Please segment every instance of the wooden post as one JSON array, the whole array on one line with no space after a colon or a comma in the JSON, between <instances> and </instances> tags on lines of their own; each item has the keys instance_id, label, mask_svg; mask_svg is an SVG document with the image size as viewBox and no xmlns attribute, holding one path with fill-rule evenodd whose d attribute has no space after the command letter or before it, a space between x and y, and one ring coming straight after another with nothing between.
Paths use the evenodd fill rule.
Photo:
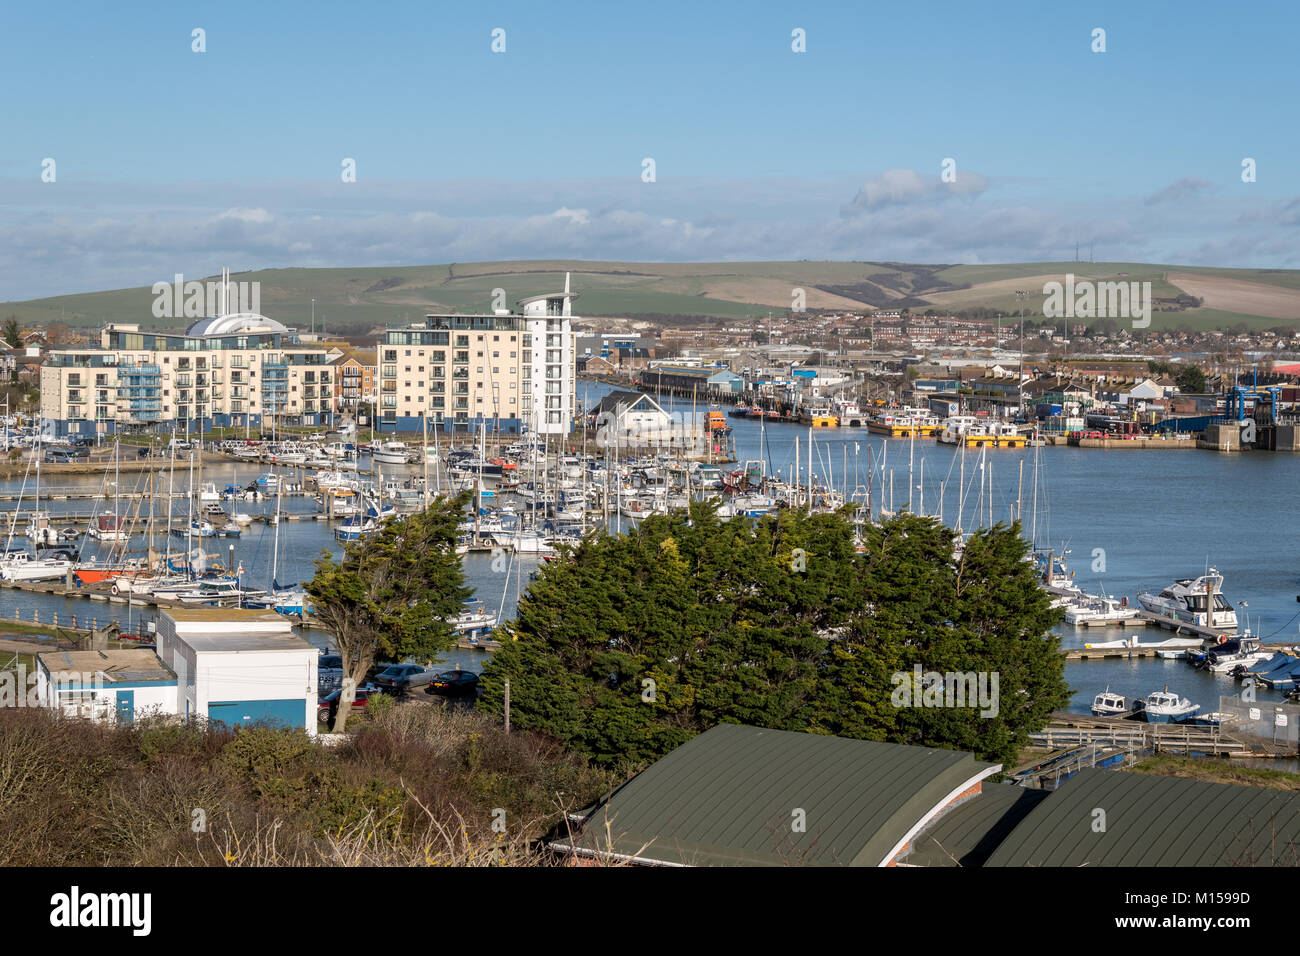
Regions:
<instances>
[{"instance_id":1,"label":"wooden post","mask_svg":"<svg viewBox=\"0 0 1300 956\"><path fill-rule=\"evenodd\" d=\"M510 731L510 683L507 678L504 683L504 726L507 733Z\"/></svg>"}]
</instances>

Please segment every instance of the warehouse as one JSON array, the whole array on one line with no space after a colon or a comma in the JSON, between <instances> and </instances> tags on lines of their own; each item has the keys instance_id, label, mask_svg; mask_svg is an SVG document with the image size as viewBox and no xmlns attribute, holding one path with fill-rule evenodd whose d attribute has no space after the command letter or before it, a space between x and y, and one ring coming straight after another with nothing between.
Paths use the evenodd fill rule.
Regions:
<instances>
[{"instance_id":1,"label":"warehouse","mask_svg":"<svg viewBox=\"0 0 1300 956\"><path fill-rule=\"evenodd\" d=\"M158 657L177 677L176 713L187 718L198 716L234 727L263 723L301 729L314 736L316 729L318 650L293 633L290 622L282 616L268 611L218 609L170 609L163 613L157 628Z\"/></svg>"}]
</instances>

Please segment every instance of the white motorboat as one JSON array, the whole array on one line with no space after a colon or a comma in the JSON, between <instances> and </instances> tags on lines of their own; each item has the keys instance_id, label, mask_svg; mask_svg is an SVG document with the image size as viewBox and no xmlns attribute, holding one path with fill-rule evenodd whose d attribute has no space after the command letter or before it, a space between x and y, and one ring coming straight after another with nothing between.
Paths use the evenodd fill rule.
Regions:
<instances>
[{"instance_id":1,"label":"white motorboat","mask_svg":"<svg viewBox=\"0 0 1300 956\"><path fill-rule=\"evenodd\" d=\"M474 632L493 629L497 624L497 616L488 610L480 600L466 603L464 612L448 622L457 633Z\"/></svg>"},{"instance_id":2,"label":"white motorboat","mask_svg":"<svg viewBox=\"0 0 1300 956\"><path fill-rule=\"evenodd\" d=\"M1148 695L1144 701L1139 702L1137 709L1139 719L1149 723L1162 723L1181 722L1189 718L1199 710L1199 705L1193 704L1188 700L1168 691L1167 685L1163 691L1154 692Z\"/></svg>"},{"instance_id":3,"label":"white motorboat","mask_svg":"<svg viewBox=\"0 0 1300 956\"><path fill-rule=\"evenodd\" d=\"M410 456L410 451L405 443L397 441L384 442L373 448L371 455L373 462L392 464L405 464L409 462Z\"/></svg>"},{"instance_id":4,"label":"white motorboat","mask_svg":"<svg viewBox=\"0 0 1300 956\"><path fill-rule=\"evenodd\" d=\"M1121 624L1136 617L1136 609L1128 607L1126 603L1109 596L1090 595L1086 594L1073 600L1065 608L1065 622L1073 625L1090 624Z\"/></svg>"},{"instance_id":5,"label":"white motorboat","mask_svg":"<svg viewBox=\"0 0 1300 956\"><path fill-rule=\"evenodd\" d=\"M1096 695L1092 704L1091 713L1095 716L1117 716L1129 713L1132 707L1124 696L1109 691L1109 686L1105 691Z\"/></svg>"},{"instance_id":6,"label":"white motorboat","mask_svg":"<svg viewBox=\"0 0 1300 956\"><path fill-rule=\"evenodd\" d=\"M1162 617L1217 631L1235 631L1238 625L1237 613L1222 594L1223 576L1211 567L1206 574L1194 579L1179 579L1158 594L1147 592L1139 593L1138 600L1144 609Z\"/></svg>"},{"instance_id":7,"label":"white motorboat","mask_svg":"<svg viewBox=\"0 0 1300 956\"><path fill-rule=\"evenodd\" d=\"M1233 673L1239 669L1244 672L1256 664L1273 656L1273 651L1263 649L1258 639L1252 636L1248 630L1236 639L1226 639L1208 649L1199 663L1203 668L1215 673Z\"/></svg>"}]
</instances>

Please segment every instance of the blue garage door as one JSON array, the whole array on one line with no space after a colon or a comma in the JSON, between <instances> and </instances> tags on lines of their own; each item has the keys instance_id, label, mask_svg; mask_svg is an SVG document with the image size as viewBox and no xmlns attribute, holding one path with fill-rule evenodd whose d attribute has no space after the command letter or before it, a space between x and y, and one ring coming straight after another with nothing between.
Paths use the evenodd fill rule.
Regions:
<instances>
[{"instance_id":1,"label":"blue garage door","mask_svg":"<svg viewBox=\"0 0 1300 956\"><path fill-rule=\"evenodd\" d=\"M305 729L306 699L272 700L220 702L210 702L208 706L208 716L210 720L223 723L232 727L239 727L260 724Z\"/></svg>"}]
</instances>

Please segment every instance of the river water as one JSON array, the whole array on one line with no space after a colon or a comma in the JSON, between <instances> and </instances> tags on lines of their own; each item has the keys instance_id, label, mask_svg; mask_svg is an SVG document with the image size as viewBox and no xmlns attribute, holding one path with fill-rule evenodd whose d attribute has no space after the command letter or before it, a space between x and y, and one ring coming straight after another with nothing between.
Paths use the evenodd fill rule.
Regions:
<instances>
[{"instance_id":1,"label":"river water","mask_svg":"<svg viewBox=\"0 0 1300 956\"><path fill-rule=\"evenodd\" d=\"M960 451L929 440L884 439L861 429L820 430L813 435L813 474L850 494L871 488L876 508L912 506L957 525L959 507L966 530L1022 513L1027 536L1034 526L1040 546L1063 550L1081 588L1133 600L1140 589L1162 589L1178 577L1196 576L1212 565L1225 576L1225 595L1266 642L1300 642L1300 545L1293 502L1300 480L1300 455L1260 452L1233 455L1197 450L1105 450L1058 447L966 453L964 483ZM1071 709L1086 712L1095 694L1107 687L1130 698L1167 686L1210 711L1218 709L1219 696L1235 694L1239 685L1229 677L1196 671L1181 661L1157 659L1068 662L1065 674L1074 692ZM762 460L770 473L793 474L797 440L802 478L807 481L809 428L731 418L738 461ZM148 609L0 589L0 635L17 607L25 620L37 607L42 617L115 619L132 632L155 615ZM468 582L489 608L510 614L539 559L525 556L494 562L489 554L470 554L464 560ZM340 550L326 521L283 521L277 575L280 583L309 580L318 554ZM250 586L265 587L270 578L274 527L254 522L239 539L205 538L204 550L226 556L231 545ZM1065 647L1141 634L1144 641L1162 640L1171 632L1156 630L1080 629L1060 628ZM203 482L248 485L264 469L233 462L204 467ZM45 476L42 491L104 489L106 478ZM53 514L114 509L111 501L42 502ZM478 671L483 651L450 651L447 664ZM144 475L121 475L122 503L144 491ZM311 497L285 497L285 512L309 514L316 510ZM579 394L588 408L609 388L583 385ZM690 419L690 403L664 400L664 406ZM257 514L273 511L274 501L239 505ZM187 488L189 475L178 465L174 481L179 492ZM0 491L17 492L23 480L0 481ZM1259 688L1260 701L1280 700L1282 695ZM418 470L385 466L387 478ZM309 631L308 639L324 647L324 634ZM177 526L183 525L182 502L177 502Z\"/></svg>"}]
</instances>

